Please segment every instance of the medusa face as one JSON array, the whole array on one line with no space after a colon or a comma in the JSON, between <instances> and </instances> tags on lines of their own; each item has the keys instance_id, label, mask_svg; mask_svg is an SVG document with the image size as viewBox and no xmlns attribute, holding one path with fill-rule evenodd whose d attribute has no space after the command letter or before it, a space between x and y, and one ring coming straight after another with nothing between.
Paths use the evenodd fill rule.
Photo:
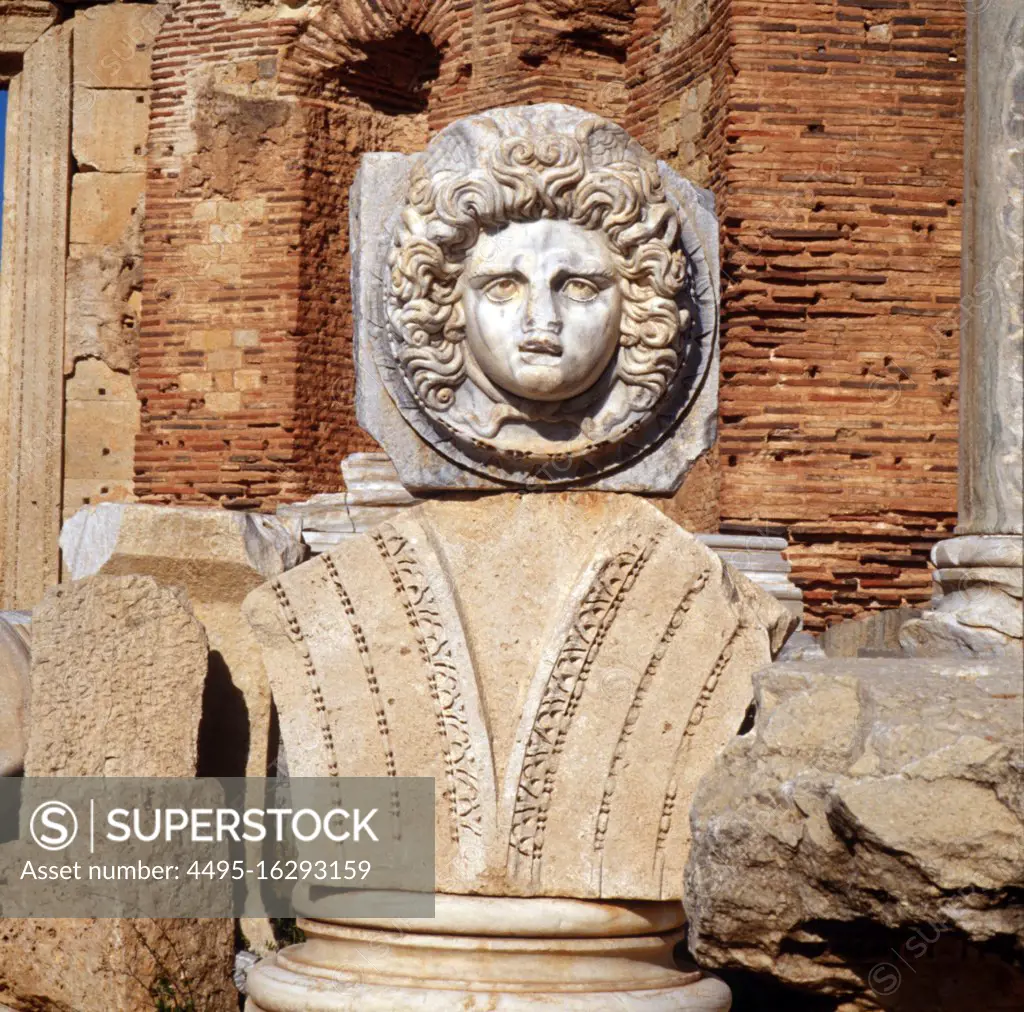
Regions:
<instances>
[{"instance_id":1,"label":"medusa face","mask_svg":"<svg viewBox=\"0 0 1024 1012\"><path fill-rule=\"evenodd\" d=\"M466 260L461 281L467 351L481 371L496 386L515 396L535 401L550 402L571 399L592 387L607 367L618 349L622 298L612 251L602 233L562 220L543 219L525 223L513 223L493 234L482 234Z\"/></svg>"}]
</instances>

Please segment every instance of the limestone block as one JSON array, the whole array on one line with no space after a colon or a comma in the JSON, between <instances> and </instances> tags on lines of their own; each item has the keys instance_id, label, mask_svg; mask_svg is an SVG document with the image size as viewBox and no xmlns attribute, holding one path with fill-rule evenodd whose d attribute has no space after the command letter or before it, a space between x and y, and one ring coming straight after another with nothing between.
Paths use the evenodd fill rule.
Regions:
<instances>
[{"instance_id":1,"label":"limestone block","mask_svg":"<svg viewBox=\"0 0 1024 1012\"><path fill-rule=\"evenodd\" d=\"M208 1012L237 1012L238 1002L231 976L234 924L232 920L200 920L0 919L0 997L18 1012L29 1010L44 1012L152 1012L156 1009L193 1009Z\"/></svg>"},{"instance_id":2,"label":"limestone block","mask_svg":"<svg viewBox=\"0 0 1024 1012\"><path fill-rule=\"evenodd\" d=\"M561 493L493 496L470 502L426 502L290 571L251 594L244 608L260 639L280 718L291 775L417 775L437 778L438 889L443 892L637 899L678 899L689 841L688 800L701 774L740 726L751 699L750 676L776 653L795 621L781 606L645 501L634 497Z\"/></svg>"},{"instance_id":3,"label":"limestone block","mask_svg":"<svg viewBox=\"0 0 1024 1012\"><path fill-rule=\"evenodd\" d=\"M1019 761L1024 699L1019 662L1012 660L836 659L773 665L756 676L757 716L753 731L733 741L701 784L692 806L693 844L686 874L685 898L692 952L703 965L757 970L782 982L864 1002L872 1009L899 986L898 1008L923 1012L957 1012L970 1007L1019 1007L1024 997L1024 974L996 958L979 959L979 944L993 952L1024 953L1024 795Z\"/></svg>"},{"instance_id":4,"label":"limestone block","mask_svg":"<svg viewBox=\"0 0 1024 1012\"><path fill-rule=\"evenodd\" d=\"M94 7L76 13L74 20L75 42L74 83L93 88L148 88L150 84L152 44L170 5L112 4Z\"/></svg>"},{"instance_id":5,"label":"limestone block","mask_svg":"<svg viewBox=\"0 0 1024 1012\"><path fill-rule=\"evenodd\" d=\"M0 612L0 777L19 773L23 767L27 740L30 687L30 643L31 617L28 612Z\"/></svg>"},{"instance_id":6,"label":"limestone block","mask_svg":"<svg viewBox=\"0 0 1024 1012\"><path fill-rule=\"evenodd\" d=\"M65 562L73 580L99 573L109 575L145 574L166 585L183 587L208 636L212 662L203 744L205 774L265 776L267 770L271 699L260 653L240 610L241 601L251 589L297 564L305 554L301 544L273 517L222 510L105 503L79 510L65 525L60 541Z\"/></svg>"},{"instance_id":7,"label":"limestone block","mask_svg":"<svg viewBox=\"0 0 1024 1012\"><path fill-rule=\"evenodd\" d=\"M76 173L72 183L70 226L70 242L75 243L114 245L123 243L142 207L145 187L145 176L144 172L106 173Z\"/></svg>"},{"instance_id":8,"label":"limestone block","mask_svg":"<svg viewBox=\"0 0 1024 1012\"><path fill-rule=\"evenodd\" d=\"M32 685L32 717L25 768L26 776L195 776L198 734L207 669L207 638L183 591L140 576L117 577L101 576L51 589L33 614Z\"/></svg>"},{"instance_id":9,"label":"limestone block","mask_svg":"<svg viewBox=\"0 0 1024 1012\"><path fill-rule=\"evenodd\" d=\"M0 22L0 53L20 55L48 28L57 20L59 13L56 5L45 0L19 0L19 3L5 5Z\"/></svg>"},{"instance_id":10,"label":"limestone block","mask_svg":"<svg viewBox=\"0 0 1024 1012\"><path fill-rule=\"evenodd\" d=\"M101 89L75 86L73 105L72 151L80 169L111 173L130 172L144 172L149 122L149 94L147 90Z\"/></svg>"},{"instance_id":11,"label":"limestone block","mask_svg":"<svg viewBox=\"0 0 1024 1012\"><path fill-rule=\"evenodd\" d=\"M51 589L33 614L32 717L25 771L27 776L195 776L197 768L197 746L208 663L207 637L180 588L160 585L146 576L98 576ZM231 976L235 924L230 920L17 920L0 920L0 993L17 1008L72 1008L79 1012L142 1012L153 1009L161 997L166 1006L226 1012L237 1007Z\"/></svg>"},{"instance_id":12,"label":"limestone block","mask_svg":"<svg viewBox=\"0 0 1024 1012\"><path fill-rule=\"evenodd\" d=\"M64 511L66 519L83 505L106 500L129 501L134 498L134 444L140 421L139 400L129 375L115 372L97 358L77 362L74 374L66 382L64 458Z\"/></svg>"}]
</instances>

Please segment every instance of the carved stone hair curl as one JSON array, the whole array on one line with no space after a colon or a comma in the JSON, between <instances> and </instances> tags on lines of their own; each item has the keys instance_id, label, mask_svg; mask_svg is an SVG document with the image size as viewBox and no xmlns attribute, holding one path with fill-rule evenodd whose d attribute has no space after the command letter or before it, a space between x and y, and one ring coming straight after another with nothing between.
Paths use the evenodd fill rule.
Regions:
<instances>
[{"instance_id":1,"label":"carved stone hair curl","mask_svg":"<svg viewBox=\"0 0 1024 1012\"><path fill-rule=\"evenodd\" d=\"M388 260L390 274L387 308L396 354L417 397L429 409L445 411L466 374L464 349L465 321L457 288L464 262L482 232L543 218L562 219L606 235L619 273L623 302L616 373L628 387L635 408L650 408L663 396L678 366L680 315L676 299L685 279L686 261L677 247L679 224L674 207L666 200L656 169L622 159L604 165L599 137L584 125L575 136L511 137L496 143L483 166L465 171L444 170L429 173L421 167L414 175Z\"/></svg>"}]
</instances>

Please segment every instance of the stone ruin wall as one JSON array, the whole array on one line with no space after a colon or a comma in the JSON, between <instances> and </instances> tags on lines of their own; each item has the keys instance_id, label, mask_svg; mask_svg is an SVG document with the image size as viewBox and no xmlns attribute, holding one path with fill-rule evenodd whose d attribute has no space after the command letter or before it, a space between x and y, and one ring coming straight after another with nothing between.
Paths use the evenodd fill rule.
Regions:
<instances>
[{"instance_id":1,"label":"stone ruin wall","mask_svg":"<svg viewBox=\"0 0 1024 1012\"><path fill-rule=\"evenodd\" d=\"M724 234L720 445L694 471L669 511L693 528L787 534L811 629L870 608L924 603L931 594L926 552L955 522L963 14L960 0L867 0L829 4L726 0L539 0L500 2L326 2L310 22L308 8L231 0L181 0L175 5L111 4L64 12L80 34L76 44L75 93L67 306L64 512L111 498L266 509L340 487L339 461L349 452L374 448L354 420L346 194L363 151L420 149L431 132L466 114L508 101L565 101L613 117L671 166L715 190Z\"/></svg>"}]
</instances>

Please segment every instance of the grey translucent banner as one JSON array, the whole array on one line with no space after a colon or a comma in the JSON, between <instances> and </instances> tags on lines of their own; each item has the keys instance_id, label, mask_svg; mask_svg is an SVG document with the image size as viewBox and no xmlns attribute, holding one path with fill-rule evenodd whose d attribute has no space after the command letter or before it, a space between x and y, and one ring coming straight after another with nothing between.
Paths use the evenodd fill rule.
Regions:
<instances>
[{"instance_id":1,"label":"grey translucent banner","mask_svg":"<svg viewBox=\"0 0 1024 1012\"><path fill-rule=\"evenodd\" d=\"M227 778L0 778L0 917L160 917L315 916L323 918L434 916L434 780L429 778L291 778L286 780Z\"/></svg>"}]
</instances>

